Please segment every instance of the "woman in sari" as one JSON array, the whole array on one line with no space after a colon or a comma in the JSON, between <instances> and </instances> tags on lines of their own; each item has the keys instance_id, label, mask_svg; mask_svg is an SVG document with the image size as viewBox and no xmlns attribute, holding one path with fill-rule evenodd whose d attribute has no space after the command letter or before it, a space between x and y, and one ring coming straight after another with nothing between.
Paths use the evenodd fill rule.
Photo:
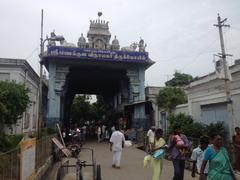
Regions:
<instances>
[{"instance_id":1,"label":"woman in sari","mask_svg":"<svg viewBox=\"0 0 240 180\"><path fill-rule=\"evenodd\" d=\"M153 154L158 150L166 148L165 147L166 142L165 141L162 137L163 132L160 128L155 131L155 138L151 151ZM152 158L153 175L152 180L160 180L161 172L162 174L163 160L163 156L160 158L156 158L152 157Z\"/></svg>"},{"instance_id":2,"label":"woman in sari","mask_svg":"<svg viewBox=\"0 0 240 180\"><path fill-rule=\"evenodd\" d=\"M227 151L222 145L222 138L220 135L216 134L215 134L211 137L212 139L212 145L209 146L206 150L204 155L204 159L201 167L200 174L200 180L202 180L205 178L204 175L204 170L207 163L209 161L208 180L236 180L234 173L232 169Z\"/></svg>"}]
</instances>

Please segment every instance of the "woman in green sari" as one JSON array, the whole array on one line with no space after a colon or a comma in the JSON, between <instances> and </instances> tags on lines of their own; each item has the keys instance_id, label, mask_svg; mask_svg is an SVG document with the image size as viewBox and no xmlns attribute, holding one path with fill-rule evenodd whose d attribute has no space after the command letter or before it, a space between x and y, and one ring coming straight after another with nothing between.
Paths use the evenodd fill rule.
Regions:
<instances>
[{"instance_id":1,"label":"woman in green sari","mask_svg":"<svg viewBox=\"0 0 240 180\"><path fill-rule=\"evenodd\" d=\"M212 139L212 145L209 146L206 150L204 155L204 159L201 167L200 174L200 180L204 180L204 170L207 163L207 161L209 161L208 180L236 180L234 173L232 169L227 151L222 145L222 138L220 135L216 134L215 134L211 137Z\"/></svg>"}]
</instances>

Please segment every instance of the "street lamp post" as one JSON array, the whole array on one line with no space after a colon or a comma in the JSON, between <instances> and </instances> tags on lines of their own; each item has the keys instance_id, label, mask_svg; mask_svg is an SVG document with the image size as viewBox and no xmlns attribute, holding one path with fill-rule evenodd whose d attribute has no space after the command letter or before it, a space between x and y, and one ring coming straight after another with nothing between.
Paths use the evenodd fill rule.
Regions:
<instances>
[{"instance_id":1,"label":"street lamp post","mask_svg":"<svg viewBox=\"0 0 240 180\"><path fill-rule=\"evenodd\" d=\"M38 129L38 136L40 135L40 131L42 118L42 85L43 87L42 82L42 76L43 78L42 74L43 64L44 48L44 45L46 41L63 41L64 39L64 37L62 36L56 36L52 37L49 38L47 36L45 40L44 39L43 41L41 37L40 52L40 56L39 54L40 60L40 75L39 92L39 108Z\"/></svg>"},{"instance_id":2,"label":"street lamp post","mask_svg":"<svg viewBox=\"0 0 240 180\"><path fill-rule=\"evenodd\" d=\"M42 75L43 63L44 49L44 45L46 41L61 41L65 40L63 36L58 36L54 34L56 33L51 33L51 37L48 37L47 35L46 39L43 40L43 9L41 12L41 30L40 47L40 56L39 54L40 60L40 74L39 91L39 105L38 112L39 110L38 119L38 138L40 135L41 124L42 116Z\"/></svg>"}]
</instances>

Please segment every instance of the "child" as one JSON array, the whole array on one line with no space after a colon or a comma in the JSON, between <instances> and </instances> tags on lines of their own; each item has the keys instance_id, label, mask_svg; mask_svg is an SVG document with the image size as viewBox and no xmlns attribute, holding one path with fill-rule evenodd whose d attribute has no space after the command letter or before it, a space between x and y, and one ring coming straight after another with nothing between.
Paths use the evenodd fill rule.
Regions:
<instances>
[{"instance_id":1,"label":"child","mask_svg":"<svg viewBox=\"0 0 240 180\"><path fill-rule=\"evenodd\" d=\"M176 144L176 145L180 146L184 145L184 141L182 139L179 135L175 135L174 137Z\"/></svg>"},{"instance_id":2,"label":"child","mask_svg":"<svg viewBox=\"0 0 240 180\"><path fill-rule=\"evenodd\" d=\"M174 135L174 140L176 144L176 146L179 150L182 155L184 155L186 153L185 148L181 147L184 145L184 142L180 136L181 135Z\"/></svg>"}]
</instances>

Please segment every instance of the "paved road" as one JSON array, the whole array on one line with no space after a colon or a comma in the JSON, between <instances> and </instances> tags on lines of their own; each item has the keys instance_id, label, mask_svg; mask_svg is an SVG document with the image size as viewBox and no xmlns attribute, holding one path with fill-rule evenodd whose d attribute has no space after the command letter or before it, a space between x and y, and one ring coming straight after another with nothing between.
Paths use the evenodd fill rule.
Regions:
<instances>
[{"instance_id":1,"label":"paved road","mask_svg":"<svg viewBox=\"0 0 240 180\"><path fill-rule=\"evenodd\" d=\"M97 161L97 164L101 164L102 176L102 180L151 180L152 169L150 168L143 168L143 157L145 156L145 152L142 151L133 147L125 148L123 152L122 157L121 169L113 169L111 166L112 155L110 151L109 150L109 144L104 142L100 143L91 142L84 145L84 147L89 147L94 149L96 161ZM171 162L170 161L164 160L164 166L162 175L161 179L164 180L170 180L172 179L173 171L173 167ZM80 153L80 155L81 159L90 162L90 155L91 154L86 151L84 151ZM189 171L185 171L185 176L184 180L196 179L197 180L199 178L192 178ZM91 180L91 169L89 168L83 171L85 171L86 172L87 180ZM74 178L65 178L68 179L76 179ZM74 164L73 160L70 161Z\"/></svg>"}]
</instances>

